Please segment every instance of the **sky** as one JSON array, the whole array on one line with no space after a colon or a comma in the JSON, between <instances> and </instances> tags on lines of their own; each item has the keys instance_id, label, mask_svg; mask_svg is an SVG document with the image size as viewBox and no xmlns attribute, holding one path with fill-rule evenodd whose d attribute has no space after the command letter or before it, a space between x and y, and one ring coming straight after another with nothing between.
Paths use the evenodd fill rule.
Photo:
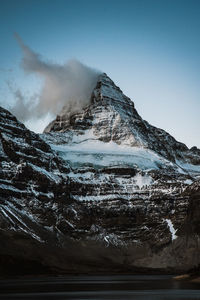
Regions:
<instances>
[{"instance_id":1,"label":"sky","mask_svg":"<svg viewBox=\"0 0 200 300\"><path fill-rule=\"evenodd\" d=\"M104 72L132 99L139 114L152 125L164 129L189 147L196 146L200 147L200 101L199 97L200 77L200 0L195 0L100 0L0 0L0 104L7 109L16 102L16 89L20 90L27 99L39 94L42 88L43 82L39 77L24 71L21 65L23 54L14 36L15 31L22 38L23 42L42 57L45 61L57 64L62 64L71 59L76 59L90 67ZM49 120L49 116L44 116L39 120L25 122L29 128L38 132L42 131Z\"/></svg>"}]
</instances>

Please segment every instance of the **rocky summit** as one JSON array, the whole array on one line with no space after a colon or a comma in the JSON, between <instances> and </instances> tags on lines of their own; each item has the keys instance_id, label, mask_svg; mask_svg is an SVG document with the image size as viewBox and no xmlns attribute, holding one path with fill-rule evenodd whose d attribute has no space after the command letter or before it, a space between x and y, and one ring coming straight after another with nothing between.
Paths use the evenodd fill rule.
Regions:
<instances>
[{"instance_id":1,"label":"rocky summit","mask_svg":"<svg viewBox=\"0 0 200 300\"><path fill-rule=\"evenodd\" d=\"M133 103L105 73L99 76L97 84L91 95L90 104L78 113L72 114L64 107L61 113L48 125L43 134L38 135L30 131L5 109L0 108L0 234L1 238L0 251L0 274L5 274L76 273L171 272L186 271L198 266L200 262L199 252L200 232L199 218L200 188L200 150L195 147L188 149L186 145L177 141L163 130L151 125L140 117Z\"/></svg>"}]
</instances>

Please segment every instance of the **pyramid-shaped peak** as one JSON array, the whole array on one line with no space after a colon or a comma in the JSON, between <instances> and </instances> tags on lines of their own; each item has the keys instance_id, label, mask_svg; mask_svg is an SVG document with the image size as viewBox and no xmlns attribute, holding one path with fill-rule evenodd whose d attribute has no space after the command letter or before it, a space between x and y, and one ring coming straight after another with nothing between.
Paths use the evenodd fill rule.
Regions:
<instances>
[{"instance_id":1,"label":"pyramid-shaped peak","mask_svg":"<svg viewBox=\"0 0 200 300\"><path fill-rule=\"evenodd\" d=\"M122 93L123 93L122 91L114 82L106 73L101 73L98 78L97 84L96 87L97 88L105 86L109 87L113 89L115 89Z\"/></svg>"},{"instance_id":2,"label":"pyramid-shaped peak","mask_svg":"<svg viewBox=\"0 0 200 300\"><path fill-rule=\"evenodd\" d=\"M64 107L60 114L57 117L57 118L46 127L45 132L56 131L63 132L77 130L86 130L90 127L98 127L101 132L102 128L108 132L113 132L112 127L117 125L119 120L128 124L128 119L135 120L140 120L140 117L134 107L134 103L125 95L123 93L120 88L116 85L106 73L103 73L99 75L95 88L93 90L89 104L84 107L83 109L72 114L69 113L66 107ZM109 141L112 138L110 137L103 140ZM107 126L101 124L106 122L102 120L106 120Z\"/></svg>"},{"instance_id":3,"label":"pyramid-shaped peak","mask_svg":"<svg viewBox=\"0 0 200 300\"><path fill-rule=\"evenodd\" d=\"M116 86L114 82L105 73L99 75L96 86L93 91L91 96L90 103L80 111L71 115L64 109L62 113L52 122L49 125L45 130L45 132L52 132L69 133L71 140L79 140L83 137L88 136L93 140L98 140L105 143L113 142L119 145L149 149L154 151L160 155L174 162L177 160L184 160L186 156L188 161L193 163L194 155L184 144L178 142L164 130L154 127L144 120L142 118L137 112L131 99L124 95L120 88ZM196 156L195 160L196 164L200 164L200 156L195 154Z\"/></svg>"},{"instance_id":4,"label":"pyramid-shaped peak","mask_svg":"<svg viewBox=\"0 0 200 300\"><path fill-rule=\"evenodd\" d=\"M109 76L105 73L101 73L98 78L98 82L99 82L107 84L114 84L114 83Z\"/></svg>"},{"instance_id":5,"label":"pyramid-shaped peak","mask_svg":"<svg viewBox=\"0 0 200 300\"><path fill-rule=\"evenodd\" d=\"M95 88L92 94L92 103L97 102L101 105L102 104L106 101L106 105L111 105L113 106L121 104L121 106L128 106L132 108L134 108L134 104L132 100L125 95L124 95L122 91L112 80L106 73L103 73L99 75L97 83Z\"/></svg>"}]
</instances>

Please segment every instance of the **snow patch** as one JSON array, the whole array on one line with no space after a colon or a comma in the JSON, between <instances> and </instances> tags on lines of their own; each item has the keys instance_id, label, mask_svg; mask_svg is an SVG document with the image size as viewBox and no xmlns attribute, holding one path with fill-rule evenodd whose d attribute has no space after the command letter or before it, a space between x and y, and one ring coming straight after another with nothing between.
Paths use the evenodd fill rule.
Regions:
<instances>
[{"instance_id":1,"label":"snow patch","mask_svg":"<svg viewBox=\"0 0 200 300\"><path fill-rule=\"evenodd\" d=\"M141 189L146 186L147 186L151 185L153 181L152 179L153 178L145 174L143 177L140 173L137 173L134 177L134 179L136 183L137 186Z\"/></svg>"},{"instance_id":2,"label":"snow patch","mask_svg":"<svg viewBox=\"0 0 200 300\"><path fill-rule=\"evenodd\" d=\"M192 175L199 175L200 171L200 165L194 165L189 163L185 163L181 161L177 160L176 163L179 166L186 171Z\"/></svg>"},{"instance_id":3,"label":"snow patch","mask_svg":"<svg viewBox=\"0 0 200 300\"><path fill-rule=\"evenodd\" d=\"M171 233L172 241L176 239L177 237L176 232L177 232L177 228L175 231L175 229L171 220L169 219L165 219L165 221L166 221L168 226Z\"/></svg>"},{"instance_id":4,"label":"snow patch","mask_svg":"<svg viewBox=\"0 0 200 300\"><path fill-rule=\"evenodd\" d=\"M194 182L190 179L186 179L184 182L185 184L190 185Z\"/></svg>"},{"instance_id":5,"label":"snow patch","mask_svg":"<svg viewBox=\"0 0 200 300\"><path fill-rule=\"evenodd\" d=\"M24 193L24 191L18 189L10 185L2 184L0 184L0 188L4 190L4 189L7 190L8 190L19 193Z\"/></svg>"},{"instance_id":6,"label":"snow patch","mask_svg":"<svg viewBox=\"0 0 200 300\"><path fill-rule=\"evenodd\" d=\"M63 159L67 161L73 166L87 164L91 164L102 167L118 165L127 165L136 166L143 170L159 169L160 166L165 167L173 167L177 168L178 167L166 159L162 157L153 151L145 148L139 147L133 147L124 145L120 145L112 141L106 143L99 140L97 138L93 133L93 130L87 130L82 134L78 135L74 135L72 141L68 143L64 143L58 144L55 138L55 143L53 140L51 135L51 140L48 141L48 136L45 134L44 139L50 144L51 148L59 154Z\"/></svg>"},{"instance_id":7,"label":"snow patch","mask_svg":"<svg viewBox=\"0 0 200 300\"><path fill-rule=\"evenodd\" d=\"M58 176L52 173L47 171L43 168L41 168L37 166L30 163L29 164L32 168L33 169L37 172L42 174L46 176L46 177L52 181L57 182L55 183L59 183L61 180Z\"/></svg>"}]
</instances>

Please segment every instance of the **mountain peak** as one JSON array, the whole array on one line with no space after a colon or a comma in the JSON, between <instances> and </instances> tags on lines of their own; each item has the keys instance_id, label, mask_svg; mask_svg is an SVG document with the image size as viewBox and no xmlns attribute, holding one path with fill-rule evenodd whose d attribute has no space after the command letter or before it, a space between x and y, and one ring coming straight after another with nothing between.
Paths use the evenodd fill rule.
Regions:
<instances>
[{"instance_id":1,"label":"mountain peak","mask_svg":"<svg viewBox=\"0 0 200 300\"><path fill-rule=\"evenodd\" d=\"M80 112L70 115L68 111L64 108L60 115L58 115L54 121L49 124L44 133L53 132L64 132L70 134L72 141L74 136L85 136L85 132L89 133L90 139L101 141L105 143L109 142L113 142L119 145L133 147L137 147L152 150L173 162L180 160L187 161L187 163L200 164L200 154L188 149L186 145L177 141L169 134L163 130L150 125L147 121L143 120L136 110L131 99L124 95L120 88L108 77L106 73L99 74L99 77L96 86L92 92L90 104Z\"/></svg>"},{"instance_id":2,"label":"mountain peak","mask_svg":"<svg viewBox=\"0 0 200 300\"><path fill-rule=\"evenodd\" d=\"M99 75L96 87L95 88L92 95L92 98L96 100L104 100L104 102L107 101L107 104L110 105L119 102L129 106L134 107L134 105L130 98L129 98L123 94L122 90L117 86L115 84L106 73L103 73Z\"/></svg>"},{"instance_id":3,"label":"mountain peak","mask_svg":"<svg viewBox=\"0 0 200 300\"><path fill-rule=\"evenodd\" d=\"M112 118L114 120L118 115L118 119L126 119L131 117L134 119L141 119L134 107L134 103L125 95L123 93L119 87L110 79L106 73L103 73L99 75L96 86L93 91L91 95L90 104L85 107L82 111L72 114L64 107L60 114L46 127L44 131L45 133L53 131L61 132L65 132L74 129L74 124L77 130L80 124L80 129L88 129L88 125L96 122L98 117L99 121L101 118L99 114L105 114L104 119L108 119ZM85 123L86 128L83 128L83 122L80 121L83 120L87 120ZM107 124L108 128L112 124ZM106 138L105 142L110 140ZM101 125L99 123L99 130Z\"/></svg>"}]
</instances>

